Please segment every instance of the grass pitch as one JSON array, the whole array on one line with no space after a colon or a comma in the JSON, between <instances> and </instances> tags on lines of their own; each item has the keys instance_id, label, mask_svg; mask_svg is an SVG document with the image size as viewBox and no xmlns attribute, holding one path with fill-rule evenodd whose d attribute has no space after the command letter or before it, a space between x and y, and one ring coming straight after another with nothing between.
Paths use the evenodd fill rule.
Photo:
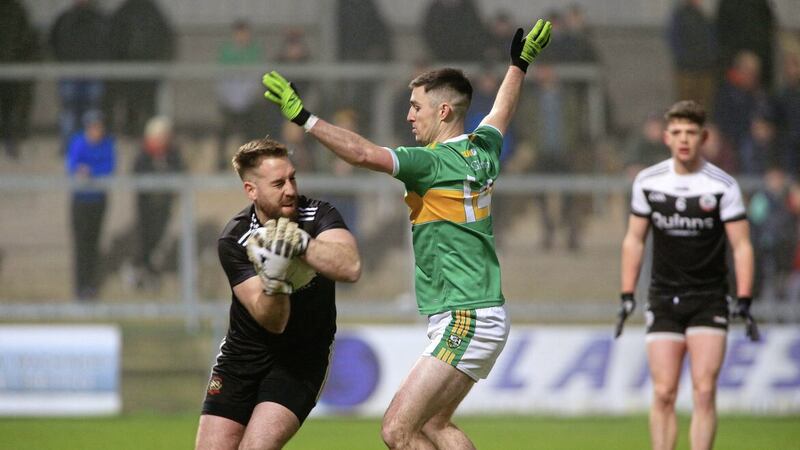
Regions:
<instances>
[{"instance_id":1,"label":"grass pitch","mask_svg":"<svg viewBox=\"0 0 800 450\"><path fill-rule=\"evenodd\" d=\"M192 449L198 417L194 414L135 414L112 418L96 418L0 419L0 449L30 450L61 450ZM569 450L582 449L637 450L649 448L647 416L563 418L533 416L529 417L462 417L457 422L472 438L479 449L515 450L522 449ZM800 448L800 416L770 417L742 416L721 416L715 448L730 450L788 450ZM288 446L286 450L352 450L384 448L379 435L379 419L321 418L308 420ZM679 449L688 449L688 418L681 416Z\"/></svg>"}]
</instances>

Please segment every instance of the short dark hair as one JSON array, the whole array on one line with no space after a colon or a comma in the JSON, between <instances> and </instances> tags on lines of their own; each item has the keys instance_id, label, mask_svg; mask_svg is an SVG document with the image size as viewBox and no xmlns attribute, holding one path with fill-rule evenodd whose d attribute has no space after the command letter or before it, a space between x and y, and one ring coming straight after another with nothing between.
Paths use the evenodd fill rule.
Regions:
<instances>
[{"instance_id":1,"label":"short dark hair","mask_svg":"<svg viewBox=\"0 0 800 450\"><path fill-rule=\"evenodd\" d=\"M283 158L289 156L289 152L286 146L275 140L268 137L253 140L239 147L232 159L233 166L241 179L244 180L245 176L248 171L256 168L260 165L263 158Z\"/></svg>"},{"instance_id":2,"label":"short dark hair","mask_svg":"<svg viewBox=\"0 0 800 450\"><path fill-rule=\"evenodd\" d=\"M692 100L682 100L672 105L664 115L664 120L668 123L673 120L678 119L687 120L702 127L705 125L706 117L706 112L702 105Z\"/></svg>"},{"instance_id":3,"label":"short dark hair","mask_svg":"<svg viewBox=\"0 0 800 450\"><path fill-rule=\"evenodd\" d=\"M432 91L443 89L452 91L464 98L464 104L456 103L453 106L461 117L464 117L471 101L473 90L472 86L470 82L461 70L450 68L443 68L426 72L413 79L409 84L409 88L423 87L426 93Z\"/></svg>"}]
</instances>

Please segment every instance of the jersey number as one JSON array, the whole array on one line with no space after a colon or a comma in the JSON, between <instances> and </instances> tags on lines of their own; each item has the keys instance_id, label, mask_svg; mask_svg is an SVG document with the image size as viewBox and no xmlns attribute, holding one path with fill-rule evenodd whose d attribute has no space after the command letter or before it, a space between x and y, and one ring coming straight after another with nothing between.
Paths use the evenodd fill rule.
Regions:
<instances>
[{"instance_id":1,"label":"jersey number","mask_svg":"<svg viewBox=\"0 0 800 450\"><path fill-rule=\"evenodd\" d=\"M489 215L491 202L491 195L493 188L493 180L489 179L481 188L476 198L474 198L471 188L471 183L477 180L472 176L467 174L467 178L463 183L464 204L466 223L473 222L477 220L485 218Z\"/></svg>"}]
</instances>

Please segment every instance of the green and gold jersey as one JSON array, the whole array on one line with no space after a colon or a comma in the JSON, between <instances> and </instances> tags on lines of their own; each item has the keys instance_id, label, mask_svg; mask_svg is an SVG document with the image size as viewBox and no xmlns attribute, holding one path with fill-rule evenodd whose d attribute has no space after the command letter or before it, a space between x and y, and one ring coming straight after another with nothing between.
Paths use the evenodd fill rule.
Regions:
<instances>
[{"instance_id":1,"label":"green and gold jersey","mask_svg":"<svg viewBox=\"0 0 800 450\"><path fill-rule=\"evenodd\" d=\"M393 176L405 184L406 192L405 200L410 209L415 259L415 277L416 295L419 313L427 315L457 309L472 309L503 305L504 299L501 289L501 275L495 247L490 210L493 185L499 174L499 156L502 144L502 135L495 127L481 124L472 134L459 136L440 143L433 143L425 147L399 147L391 151L394 161Z\"/></svg>"}]
</instances>

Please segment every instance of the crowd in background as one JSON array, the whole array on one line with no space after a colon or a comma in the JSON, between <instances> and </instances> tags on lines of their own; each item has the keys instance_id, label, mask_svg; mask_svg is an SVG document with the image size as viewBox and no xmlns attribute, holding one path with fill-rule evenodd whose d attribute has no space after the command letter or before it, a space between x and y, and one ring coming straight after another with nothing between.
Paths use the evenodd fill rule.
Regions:
<instances>
[{"instance_id":1,"label":"crowd in background","mask_svg":"<svg viewBox=\"0 0 800 450\"><path fill-rule=\"evenodd\" d=\"M711 15L701 0L678 0L665 26L665 39L673 60L675 99L692 98L707 106L711 122L706 158L732 174L764 178L750 200L750 216L763 290L773 297L800 298L800 251L796 251L800 193L800 46L780 46L777 40L778 21L767 0L720 0ZM563 64L603 65L579 3L543 14L553 23L553 40L533 72L531 87L522 100L516 122L506 133L501 161L507 174L596 172L601 165L586 119L586 85L559 79L557 67ZM186 166L174 138L170 119L158 116L157 96L160 79L113 80L70 78L57 81L58 125L67 172L74 176L106 176L114 173L115 134L142 141L134 168L136 173L185 171ZM48 60L67 63L101 61L135 61L166 62L178 59L175 27L154 0L125 0L113 11L103 11L90 0L74 0L43 34L32 26L21 1L11 0L0 3L0 63ZM479 63L482 72L473 76L474 98L466 119L469 130L489 111L499 80L497 68L508 60L506 49L517 26L517 18L505 10L485 18L475 0L430 0L418 25L426 56L414 62L413 76L441 60ZM298 171L348 175L354 169L331 162L326 153L313 151L302 130L285 121L263 101L260 80L227 75L217 81L215 93L219 113L215 167L229 171L230 157L238 143L269 133L290 145ZM374 0L337 0L335 9L337 28L337 60L344 62L388 62L396 57L391 25ZM253 34L253 24L243 18L231 24L229 36L220 42L215 61L221 66L254 65L273 60L289 63L313 61L311 45L303 27L288 27L268 50ZM338 82L335 90L323 93L318 86L301 83L297 86L307 103L320 105L318 111L350 129L370 130L377 85L368 81ZM568 251L580 251L583 222L592 200L569 194L557 196L541 194L534 199L541 219L540 247L547 250L562 242ZM76 255L76 297L90 298L97 294L97 274L80 272L95 265L97 233L86 235L80 229L101 229L105 198L97 192L75 191L72 208ZM157 285L158 259L155 249L166 223L154 223L153 216L170 217L170 194L142 192L137 200L138 226L143 250L135 257L132 279L139 286ZM610 125L608 132L623 134L617 165L630 175L669 156L661 140L663 125L657 104L652 112L630 133ZM19 141L28 135L33 81L4 81L0 81L0 143L9 159L18 158ZM411 141L406 122L408 90L403 84L394 95L394 146ZM358 236L357 201L343 197L336 202ZM497 217L515 212L511 202L498 199L495 205ZM102 147L102 158L86 151ZM99 138L89 125L102 127Z\"/></svg>"}]
</instances>

